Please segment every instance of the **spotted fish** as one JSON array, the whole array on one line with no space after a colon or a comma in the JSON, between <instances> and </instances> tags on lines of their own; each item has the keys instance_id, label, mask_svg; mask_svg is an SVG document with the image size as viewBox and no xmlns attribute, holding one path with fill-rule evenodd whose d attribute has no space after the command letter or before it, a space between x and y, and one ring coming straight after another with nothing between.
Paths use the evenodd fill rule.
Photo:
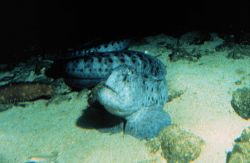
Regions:
<instances>
[{"instance_id":1,"label":"spotted fish","mask_svg":"<svg viewBox=\"0 0 250 163\"><path fill-rule=\"evenodd\" d=\"M141 52L124 50L116 51L98 53L95 52L91 53L86 53L81 56L73 58L65 64L66 82L70 85L77 88L92 87L102 82L102 86L95 89L96 101L103 105L106 110L112 114L126 119L125 132L140 139L147 139L152 138L157 135L162 128L172 123L171 122L169 115L163 111L163 106L166 102L168 98L168 91L165 77L166 75L166 69L162 62L155 58Z\"/></svg>"}]
</instances>

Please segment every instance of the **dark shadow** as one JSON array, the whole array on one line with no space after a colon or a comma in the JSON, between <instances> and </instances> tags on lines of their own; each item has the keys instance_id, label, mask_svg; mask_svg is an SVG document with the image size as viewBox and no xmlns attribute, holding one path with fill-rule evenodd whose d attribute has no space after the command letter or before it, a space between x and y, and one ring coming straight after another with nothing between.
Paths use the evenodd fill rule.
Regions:
<instances>
[{"instance_id":1,"label":"dark shadow","mask_svg":"<svg viewBox=\"0 0 250 163\"><path fill-rule=\"evenodd\" d=\"M66 74L64 68L64 66L66 62L66 60L61 59L59 60L54 61L54 63L46 70L45 75L50 78L52 78L56 80L57 79L63 79L65 84L71 88L73 92L74 91L81 91L82 89L83 88L78 88L73 85L68 82L67 81L68 76Z\"/></svg>"},{"instance_id":2,"label":"dark shadow","mask_svg":"<svg viewBox=\"0 0 250 163\"><path fill-rule=\"evenodd\" d=\"M45 75L52 78L56 79L60 78L64 78L65 77L64 68L65 60L58 60L54 61L54 62L49 69L46 70Z\"/></svg>"},{"instance_id":3,"label":"dark shadow","mask_svg":"<svg viewBox=\"0 0 250 163\"><path fill-rule=\"evenodd\" d=\"M95 105L90 106L85 110L83 112L81 117L77 120L76 125L79 127L89 129L96 129L101 132L110 133L115 133L122 132L125 120L119 117L113 115L106 111L102 106L98 104L93 104Z\"/></svg>"}]
</instances>

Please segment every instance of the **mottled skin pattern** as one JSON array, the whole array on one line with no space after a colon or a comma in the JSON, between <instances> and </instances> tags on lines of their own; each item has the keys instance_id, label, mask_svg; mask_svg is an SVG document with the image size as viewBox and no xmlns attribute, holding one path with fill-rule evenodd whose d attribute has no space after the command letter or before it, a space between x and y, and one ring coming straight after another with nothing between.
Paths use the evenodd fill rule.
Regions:
<instances>
[{"instance_id":1,"label":"mottled skin pattern","mask_svg":"<svg viewBox=\"0 0 250 163\"><path fill-rule=\"evenodd\" d=\"M158 134L162 128L170 124L170 118L168 114L163 111L163 105L166 103L168 96L167 86L165 78L166 73L164 65L157 59L140 52L123 50L117 51L114 50L107 53L91 53L85 54L81 57L74 58L67 62L65 66L65 70L68 77L66 80L69 85L76 87L81 88L94 86L102 81L105 83L96 90L96 100L103 105L106 110L112 114L126 119L125 132L140 139L147 139L152 138Z\"/></svg>"},{"instance_id":2,"label":"mottled skin pattern","mask_svg":"<svg viewBox=\"0 0 250 163\"><path fill-rule=\"evenodd\" d=\"M165 80L157 80L150 77L146 77L141 74L136 72L133 68L126 66L122 66L115 69L108 78L102 87L97 91L97 99L105 108L109 112L117 116L125 118L127 121L125 128L125 132L138 138L152 138L159 133L162 128L170 124L170 118L167 113L162 110L163 106L167 100L167 88Z\"/></svg>"},{"instance_id":3,"label":"mottled skin pattern","mask_svg":"<svg viewBox=\"0 0 250 163\"><path fill-rule=\"evenodd\" d=\"M67 62L65 67L68 78L66 81L73 86L81 88L94 86L100 82L106 80L113 70L118 67L122 65L126 65L132 67L139 73L141 73L147 76L151 76L153 78L157 78L161 80L165 78L165 69L160 61L152 57L140 52L132 51L117 51L119 52L100 53L96 53L86 54L85 56L76 58L71 60Z\"/></svg>"},{"instance_id":4,"label":"mottled skin pattern","mask_svg":"<svg viewBox=\"0 0 250 163\"><path fill-rule=\"evenodd\" d=\"M101 44L95 47L86 48L86 49L77 50L73 50L69 52L68 51L67 57L76 57L85 56L86 54L95 53L104 53L116 51L120 51L124 50L128 47L129 43L129 40L121 40L119 41L112 41L107 43Z\"/></svg>"}]
</instances>

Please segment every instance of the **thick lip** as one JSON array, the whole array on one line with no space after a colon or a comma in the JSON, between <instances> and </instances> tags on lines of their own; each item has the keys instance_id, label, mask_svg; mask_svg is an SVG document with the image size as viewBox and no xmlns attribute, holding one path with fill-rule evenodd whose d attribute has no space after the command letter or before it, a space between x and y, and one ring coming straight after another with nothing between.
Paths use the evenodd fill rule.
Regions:
<instances>
[{"instance_id":1,"label":"thick lip","mask_svg":"<svg viewBox=\"0 0 250 163\"><path fill-rule=\"evenodd\" d=\"M125 117L122 115L124 112L124 110L123 109L119 109L119 107L114 107L116 108L110 109L112 110L108 109L108 113L109 111L111 114L121 117ZM118 96L118 92L108 85L107 84L103 84L103 87L109 90L113 93L117 94Z\"/></svg>"},{"instance_id":2,"label":"thick lip","mask_svg":"<svg viewBox=\"0 0 250 163\"><path fill-rule=\"evenodd\" d=\"M123 117L124 118L130 115L131 115L131 111L134 112L133 110L128 110L123 108L117 107L112 107L112 109L107 109L108 113L109 111L110 113L120 117ZM109 90L113 93L114 93L119 96L120 96L120 97L116 100L119 100L121 104L122 103L124 102L123 98L120 95L119 92L118 92L111 87L105 83L104 85L103 83L103 88L105 88ZM126 108L130 108L134 105L132 103L130 106L126 106Z\"/></svg>"},{"instance_id":3,"label":"thick lip","mask_svg":"<svg viewBox=\"0 0 250 163\"><path fill-rule=\"evenodd\" d=\"M113 92L117 94L118 94L116 90L115 90L111 87L106 84L102 85L107 88L108 89L109 89Z\"/></svg>"}]
</instances>

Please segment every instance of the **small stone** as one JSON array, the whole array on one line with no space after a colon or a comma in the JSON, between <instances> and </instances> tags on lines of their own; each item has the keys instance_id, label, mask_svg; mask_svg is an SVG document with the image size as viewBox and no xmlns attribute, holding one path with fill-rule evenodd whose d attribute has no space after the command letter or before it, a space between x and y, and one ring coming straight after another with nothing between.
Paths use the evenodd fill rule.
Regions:
<instances>
[{"instance_id":1,"label":"small stone","mask_svg":"<svg viewBox=\"0 0 250 163\"><path fill-rule=\"evenodd\" d=\"M235 85L241 85L243 83L239 80L237 80L236 82L235 80Z\"/></svg>"},{"instance_id":2,"label":"small stone","mask_svg":"<svg viewBox=\"0 0 250 163\"><path fill-rule=\"evenodd\" d=\"M234 108L235 112L243 118L245 119L249 119L250 117L250 88L249 88L243 87L245 88L237 89L237 90L233 92L231 103L232 107Z\"/></svg>"},{"instance_id":3,"label":"small stone","mask_svg":"<svg viewBox=\"0 0 250 163\"><path fill-rule=\"evenodd\" d=\"M170 162L179 162L184 163L192 161L196 159L200 155L202 148L202 147L205 143L201 138L183 129L176 125L172 125L168 127L167 127L160 132L159 138L161 142L161 150L162 148L163 156Z\"/></svg>"}]
</instances>

